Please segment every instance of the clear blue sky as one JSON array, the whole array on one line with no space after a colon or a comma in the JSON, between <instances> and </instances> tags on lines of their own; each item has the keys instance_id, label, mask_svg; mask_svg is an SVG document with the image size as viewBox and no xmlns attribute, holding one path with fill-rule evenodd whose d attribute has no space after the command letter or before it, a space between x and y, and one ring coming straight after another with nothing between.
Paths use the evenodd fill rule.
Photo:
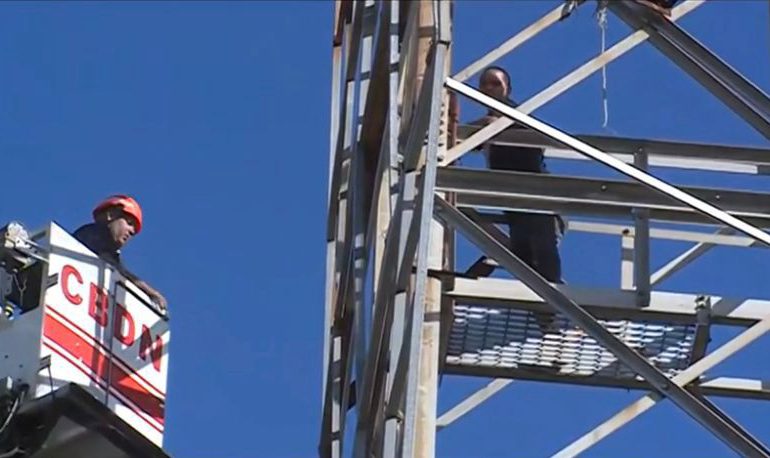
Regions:
<instances>
[{"instance_id":1,"label":"clear blue sky","mask_svg":"<svg viewBox=\"0 0 770 458\"><path fill-rule=\"evenodd\" d=\"M19 219L35 228L52 219L73 230L88 219L92 205L106 194L125 191L138 197L146 214L145 230L125 251L126 263L167 295L173 315L166 448L177 457L314 457L320 422L321 377L332 6L331 2L257 2L5 3L0 5L0 145L4 196L0 209L0 220ZM642 393L517 382L492 401L439 434L438 451L441 457L541 456L552 453ZM757 145L767 142L649 46L643 45L609 67L610 132L618 135ZM683 25L764 88L770 81L767 2L720 2L707 5L684 20ZM590 2L575 16L522 47L503 62L512 73L516 98L525 99L599 51L599 35ZM677 409L667 404L657 407L592 450L585 456L730 456L730 451ZM460 2L456 5L455 66L457 70L551 8L554 1ZM765 251L717 249L664 285L667 289L767 297L768 256ZM564 246L566 277L573 284L617 285L618 241L569 234ZM601 133L600 79L595 76L537 112L537 116L574 133ZM770 378L767 338L719 368L717 374ZM716 401L761 438L770 439L769 405L732 399ZM664 176L694 183L768 190L767 180L668 172ZM439 409L448 408L486 381L446 378L443 382ZM688 245L676 243L658 243L652 260L657 267ZM596 168L556 162L551 167L560 172L601 174ZM609 43L624 36L627 27L610 18ZM605 258L581 254L594 242ZM464 104L463 120L479 111ZM719 331L715 343L731 333Z\"/></svg>"}]
</instances>

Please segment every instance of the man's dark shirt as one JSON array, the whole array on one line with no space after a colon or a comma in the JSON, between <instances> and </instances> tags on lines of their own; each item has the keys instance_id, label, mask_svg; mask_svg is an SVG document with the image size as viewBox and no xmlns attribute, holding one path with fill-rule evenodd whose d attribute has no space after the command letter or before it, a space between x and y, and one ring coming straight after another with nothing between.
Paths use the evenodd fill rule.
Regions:
<instances>
[{"instance_id":1,"label":"man's dark shirt","mask_svg":"<svg viewBox=\"0 0 770 458\"><path fill-rule=\"evenodd\" d=\"M538 173L547 173L547 170L544 159L544 150L541 148L537 148L502 145L496 145L492 142L488 146L488 163L490 169ZM503 101L512 107L517 107L518 103L510 99ZM514 130L525 129L525 127L515 124L508 129ZM496 113L491 110L490 114Z\"/></svg>"},{"instance_id":2,"label":"man's dark shirt","mask_svg":"<svg viewBox=\"0 0 770 458\"><path fill-rule=\"evenodd\" d=\"M135 282L138 278L129 271L126 268L122 263L118 246L112 239L109 229L106 224L100 223L92 223L81 226L73 234L73 236L102 259L112 265L126 277Z\"/></svg>"},{"instance_id":3,"label":"man's dark shirt","mask_svg":"<svg viewBox=\"0 0 770 458\"><path fill-rule=\"evenodd\" d=\"M538 173L548 173L544 161L544 149L538 148L504 145L498 145L491 143L488 147L488 161L490 169ZM524 129L522 127L515 125L508 129Z\"/></svg>"}]
</instances>

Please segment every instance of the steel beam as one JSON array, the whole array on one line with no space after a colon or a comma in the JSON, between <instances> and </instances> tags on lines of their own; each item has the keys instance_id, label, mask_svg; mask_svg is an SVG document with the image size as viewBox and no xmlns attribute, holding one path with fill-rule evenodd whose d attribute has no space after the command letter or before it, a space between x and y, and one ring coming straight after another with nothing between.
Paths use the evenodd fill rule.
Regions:
<instances>
[{"instance_id":1,"label":"steel beam","mask_svg":"<svg viewBox=\"0 0 770 458\"><path fill-rule=\"evenodd\" d=\"M555 285L557 289L591 312L595 316L608 319L649 320L660 320L680 323L697 324L696 309L697 298L705 294L693 294L659 291L652 291L649 306L641 309L636 306L634 292L617 289L584 287L573 285ZM499 278L481 278L473 279L457 277L453 280L453 286L445 291L445 295L460 303L531 310L542 310L544 301L519 280ZM710 295L712 305L711 323L723 325L749 326L762 319L770 308L770 301L757 299L740 299Z\"/></svg>"},{"instance_id":2,"label":"steel beam","mask_svg":"<svg viewBox=\"0 0 770 458\"><path fill-rule=\"evenodd\" d=\"M325 306L326 323L324 348L325 372L323 418L319 451L322 456L336 458L342 456L342 433L346 408L344 401L348 386L344 386L349 352L344 348L348 337L337 321L341 311L340 302L350 269L352 244L346 235L350 233L352 222L349 217L348 204L346 194L350 152L352 143L357 62L359 58L362 33L363 3L353 5L352 22L343 26L342 38L344 57L340 71L345 73L344 88L339 121L337 125L336 144L330 152L330 160L333 164L328 206L327 245L327 302ZM335 43L340 38L335 35Z\"/></svg>"},{"instance_id":3,"label":"steel beam","mask_svg":"<svg viewBox=\"0 0 770 458\"><path fill-rule=\"evenodd\" d=\"M372 322L372 337L369 346L363 386L359 400L362 405L357 432L357 439L354 454L360 457L372 448L371 440L374 427L382 413L381 404L383 400L382 396L386 380L384 375L386 356L390 348L392 333L399 331L392 327L394 323L393 312L395 297L406 283L404 272L411 272L411 266L417 250L423 222L420 216L423 212L417 199L425 192L418 188L417 177L423 172L417 168L421 159L421 146L430 125L430 110L420 109L421 105L430 104L433 90L443 90L439 80L438 85L427 80L417 100L417 109L409 119L407 129L409 136L403 147L404 162L402 165L404 173L399 182L400 189L395 208L386 237L385 254L383 254L374 308L374 316ZM418 185L423 187L426 182L423 178ZM410 45L406 43L402 45L408 49ZM410 22L414 18L410 15Z\"/></svg>"},{"instance_id":4,"label":"steel beam","mask_svg":"<svg viewBox=\"0 0 770 458\"><path fill-rule=\"evenodd\" d=\"M651 238L678 241L686 241L696 243L708 243L723 246L767 248L765 246L748 237L741 235L720 235L698 231L668 229L652 227L650 231ZM620 236L627 235L632 238L634 234L633 226L629 225L608 223L574 219L567 220L568 231ZM482 221L504 224L505 220L503 215L496 213L478 212Z\"/></svg>"},{"instance_id":5,"label":"steel beam","mask_svg":"<svg viewBox=\"0 0 770 458\"><path fill-rule=\"evenodd\" d=\"M633 261L634 267L633 271L634 285L636 292L637 302L637 306L644 307L648 305L650 300L650 227L650 213L649 209L635 208L632 211L635 229L635 236L633 240ZM634 155L634 166L639 169L646 172L648 169L648 157L646 151L642 149Z\"/></svg>"},{"instance_id":6,"label":"steel beam","mask_svg":"<svg viewBox=\"0 0 770 458\"><path fill-rule=\"evenodd\" d=\"M354 449L354 456L365 456L369 447L368 429L374 424L374 417L379 411L379 402L374 402L382 389L384 362L390 343L393 316L392 303L397 291L396 281L398 264L402 263L404 258L414 256L414 248L409 249L407 241L409 234L415 231L419 226L406 209L413 204L413 200L417 194L415 176L411 174L404 177L400 184L400 189L394 213L389 225L386 237L387 242L382 260L381 274L378 283L371 328L372 334L369 346L364 378L358 397L360 417L358 421L356 443Z\"/></svg>"},{"instance_id":7,"label":"steel beam","mask_svg":"<svg viewBox=\"0 0 770 458\"><path fill-rule=\"evenodd\" d=\"M486 378L494 377L493 382L462 401L442 415L440 430L458 420L515 381L526 381L597 388L648 391L653 388L647 382L630 378L624 379L616 377L599 375L583 376L567 375L540 369L464 365L460 364L446 364L443 374L456 376ZM770 385L769 381L724 377L700 380L696 380L685 386L688 391L706 396L735 399L770 401Z\"/></svg>"},{"instance_id":8,"label":"steel beam","mask_svg":"<svg viewBox=\"0 0 770 458\"><path fill-rule=\"evenodd\" d=\"M373 1L366 0L355 5L356 11L355 20L359 22L353 28L360 27L358 47L352 47L358 54L358 65L347 68L347 73L358 92L355 98L358 114L349 118L344 139L348 172L344 195L345 224L340 226L344 232L340 257L341 268L337 294L334 307L336 316L346 330L343 336L342 360L340 365L342 376L340 382L342 391L339 433L340 452L345 430L354 361L357 380L362 377L364 366L364 352L366 337L363 309L364 297L364 278L368 264L366 236L367 229L366 202L364 176L365 158L361 142L361 125L367 97L372 59L372 44L378 13Z\"/></svg>"},{"instance_id":9,"label":"steel beam","mask_svg":"<svg viewBox=\"0 0 770 458\"><path fill-rule=\"evenodd\" d=\"M432 75L430 73L430 127L428 131L424 168L422 173L421 216L420 238L418 248L414 295L411 302L411 316L407 327L410 331L408 346L410 370L406 374L403 438L403 456L431 457L435 455L435 407L437 385L426 386L426 381L421 380L424 371L431 370L431 363L422 357L423 348L422 341L426 307L426 296L428 284L427 273L429 265L430 243L434 242L441 246L443 239L431 240L432 232L434 192L438 159L439 137L441 132L443 91L442 82L446 76L446 61L449 51L450 37L446 36L451 25L449 10L450 4L435 0L433 7L437 35L435 44L432 49L433 57ZM432 415L433 421L430 426L426 425L425 415ZM432 414L426 410L433 409Z\"/></svg>"},{"instance_id":10,"label":"steel beam","mask_svg":"<svg viewBox=\"0 0 770 458\"><path fill-rule=\"evenodd\" d=\"M633 290L634 284L634 277L635 273L634 264L634 237L629 236L627 232L621 236L621 263L620 288L623 290Z\"/></svg>"},{"instance_id":11,"label":"steel beam","mask_svg":"<svg viewBox=\"0 0 770 458\"><path fill-rule=\"evenodd\" d=\"M374 275L373 284L377 285L380 273L379 269L384 249L384 239L397 196L394 186L398 179L398 138L400 122L398 111L398 89L399 73L398 64L400 60L399 39L398 35L400 12L400 2L391 0L388 4L390 9L389 34L389 39L387 43L387 54L390 71L387 86L388 98L387 102L388 108L382 144L379 156L384 170L376 176L375 183L377 188L373 194L373 207L378 208L375 222Z\"/></svg>"},{"instance_id":12,"label":"steel beam","mask_svg":"<svg viewBox=\"0 0 770 458\"><path fill-rule=\"evenodd\" d=\"M728 171L742 171L746 173L759 173L758 168L770 168L770 149L743 146L667 141L649 139L614 137L591 135L575 135L579 140L596 148L607 152L626 162L633 163L633 157L641 149L649 156L651 166L665 166L673 164L701 170ZM539 132L522 129L509 129L502 132L488 143L505 146L519 146L543 148L554 157L586 158L572 150L564 147L557 141ZM462 125L458 127L458 137L462 139L468 138L482 129L478 126ZM669 162L677 159L690 161L677 163Z\"/></svg>"},{"instance_id":13,"label":"steel beam","mask_svg":"<svg viewBox=\"0 0 770 458\"><path fill-rule=\"evenodd\" d=\"M549 210L568 214L599 215L628 218L634 208L649 209L651 219L659 220L709 224L713 222L713 218L705 216L661 193L652 193L643 185L628 181L574 177L522 172L470 169L453 167L439 169L437 180L437 190L457 193L458 206L503 209ZM743 218L764 227L770 226L770 193L747 192L708 188L684 187L680 192L687 193L689 203L694 198L717 202L732 215ZM770 236L759 230L767 240Z\"/></svg>"},{"instance_id":14,"label":"steel beam","mask_svg":"<svg viewBox=\"0 0 770 458\"><path fill-rule=\"evenodd\" d=\"M638 30L613 46L565 76L523 103L517 108L525 113L530 113L549 102L570 88L574 86L646 40L649 36L644 30ZM468 152L476 148L512 125L512 121L504 117L501 117L458 145L449 150L443 159L442 164L451 164ZM706 0L689 0L674 8L671 13L671 20L675 21L704 4Z\"/></svg>"},{"instance_id":15,"label":"steel beam","mask_svg":"<svg viewBox=\"0 0 770 458\"><path fill-rule=\"evenodd\" d=\"M650 158L649 166L654 167L684 169L690 171L702 171L748 175L770 175L770 167L763 165L757 165L749 164L733 161L664 157L659 156ZM554 159L587 161L588 159L583 156L570 150L562 148L544 148L544 155L546 159ZM626 163L633 164L633 158L631 155L619 154L609 151L614 157Z\"/></svg>"},{"instance_id":16,"label":"steel beam","mask_svg":"<svg viewBox=\"0 0 770 458\"><path fill-rule=\"evenodd\" d=\"M386 81L386 90L387 110L384 131L381 136L378 170L374 180L375 188L372 193L372 208L377 210L370 215L370 226L374 243L374 270L373 281L375 298L379 295L384 255L388 243L397 243L393 239L385 240L399 196L398 185L402 181L399 175L398 152L398 131L400 124L398 109L398 93L400 52L398 31L400 1L390 1L381 4L383 15L379 29L378 41L381 45L378 54L388 70ZM393 313L383 321L378 321L377 325L392 328L388 351L393 354L394 348L399 348L402 336L403 307L397 294L395 299ZM371 437L371 432L363 428L357 428L353 456L363 456L368 453L366 449L377 450L382 449L383 435ZM360 414L359 417L369 425L374 424L376 431L382 397L381 392L382 380L376 380L374 385L366 387L367 392L372 392L373 406L368 407L373 414L373 420ZM398 240L398 253L404 252L406 239L405 235ZM392 369L388 371L384 391L390 390ZM411 220L406 221L402 220L402 235L408 232ZM385 357L385 361L392 366L395 359ZM376 303L372 303L371 315L376 313ZM385 438L385 444L390 442Z\"/></svg>"},{"instance_id":17,"label":"steel beam","mask_svg":"<svg viewBox=\"0 0 770 458\"><path fill-rule=\"evenodd\" d=\"M712 396L729 397L749 399L755 399L770 400L770 381L766 380L747 379L728 377L702 377L698 383L698 389L705 395Z\"/></svg>"},{"instance_id":18,"label":"steel beam","mask_svg":"<svg viewBox=\"0 0 770 458\"><path fill-rule=\"evenodd\" d=\"M482 368L466 370L462 367L449 365L446 374L485 376L497 376L506 378L496 378L484 387L478 390L442 414L437 421L437 430L441 431L472 411L511 384L516 379L520 380L527 379L529 374L533 375L532 380L560 383L573 383L583 385L617 387L627 389L644 389L649 386L641 381L630 380L625 383L616 379L601 379L590 377L550 376L542 371L506 370L486 369ZM701 379L695 388L703 395L745 399L764 400L770 400L770 382L759 380L719 377L711 379Z\"/></svg>"},{"instance_id":19,"label":"steel beam","mask_svg":"<svg viewBox=\"0 0 770 458\"><path fill-rule=\"evenodd\" d=\"M346 238L352 246L349 284L343 285L344 291L349 291L350 296L347 301L354 322L348 349L354 359L356 380L362 380L365 366L366 344L365 281L369 263L369 213L371 209L371 197L368 192L372 187L367 175L369 165L370 145L366 145L364 122L371 122L371 109L370 85L372 81L373 65L376 56L375 33L379 30L382 36L381 22L387 21L388 10L381 5L375 5L374 0L366 0L362 22L362 32L360 65L358 71L359 95L358 115L356 119L355 140L352 146L351 168L349 182L348 202L352 224ZM348 405L350 383L349 379L344 379L343 405ZM382 90L376 80L375 91ZM386 24L384 33L388 32Z\"/></svg>"},{"instance_id":20,"label":"steel beam","mask_svg":"<svg viewBox=\"0 0 770 458\"><path fill-rule=\"evenodd\" d=\"M712 305L710 297L702 296L696 302L696 325L692 347L692 351L690 365L701 359L706 355L709 343L711 339L711 313Z\"/></svg>"},{"instance_id":21,"label":"steel beam","mask_svg":"<svg viewBox=\"0 0 770 458\"><path fill-rule=\"evenodd\" d=\"M393 185L398 182L398 138L400 122L398 110L398 93L400 52L398 31L401 13L399 1L390 1L387 5L390 10L388 53L391 70L388 89L389 95L388 99L389 111L383 145L387 145L386 154L381 152L381 160L387 164L387 176L383 176L380 180L383 189L378 190L381 195L380 206L377 223L378 228L386 228L390 221L392 214L383 208L394 206L397 198ZM387 377L382 398L387 399L392 387L396 361L403 339L403 325L405 304L402 296L394 299L393 312L392 333L389 349ZM385 426L381 439L382 445L379 444L379 437L373 440L373 450L381 450L383 457L392 457L396 455L395 445L397 441L398 432L395 425L385 417ZM376 262L374 279L376 285L380 275L381 257ZM386 241L378 236L378 253L384 252ZM377 418L375 418L375 434L377 431Z\"/></svg>"},{"instance_id":22,"label":"steel beam","mask_svg":"<svg viewBox=\"0 0 770 458\"><path fill-rule=\"evenodd\" d=\"M495 379L485 386L472 394L440 416L437 420L437 430L440 430L450 425L461 417L465 415L513 382L513 380L501 379Z\"/></svg>"},{"instance_id":23,"label":"steel beam","mask_svg":"<svg viewBox=\"0 0 770 458\"><path fill-rule=\"evenodd\" d=\"M436 199L437 217L445 223L454 227L461 232L473 243L493 258L512 274L520 278L550 305L567 317L615 355L618 359L643 377L660 392L670 399L685 412L700 423L732 449L747 456L770 456L770 451L754 443L745 432L716 414L680 385L672 386L670 379L663 374L641 355L627 346L607 330L579 305L555 288L524 262L519 259L458 210L438 197Z\"/></svg>"},{"instance_id":24,"label":"steel beam","mask_svg":"<svg viewBox=\"0 0 770 458\"><path fill-rule=\"evenodd\" d=\"M342 56L342 42L334 43L332 54L332 81L331 96L332 94L330 121L329 170L327 199L331 199L332 193L339 191L333 188L333 174L336 162L337 138L342 113L340 109L341 83L343 67ZM331 336L330 331L333 317L332 306L335 271L335 235L327 230L326 284L324 330L323 372L322 393L325 393L327 380L330 354ZM341 4L338 0L335 4L335 24L340 20ZM328 218L335 221L338 215L331 213ZM343 29L344 25L339 25L339 30Z\"/></svg>"},{"instance_id":25,"label":"steel beam","mask_svg":"<svg viewBox=\"0 0 770 458\"><path fill-rule=\"evenodd\" d=\"M331 190L340 190L344 187L343 182L343 160L350 157L350 140L353 134L351 130L353 125L354 111L354 93L356 85L356 73L360 52L362 33L363 3L354 2L352 6L353 10L353 17L351 23L344 26L343 38L344 54L343 60L344 84L345 88L342 95L340 119L337 127L338 133L335 137L336 145L330 159L334 161L332 169ZM340 196L330 193L328 206L330 216L339 214ZM336 230L336 220L329 220L327 227L327 234L333 234Z\"/></svg>"}]
</instances>

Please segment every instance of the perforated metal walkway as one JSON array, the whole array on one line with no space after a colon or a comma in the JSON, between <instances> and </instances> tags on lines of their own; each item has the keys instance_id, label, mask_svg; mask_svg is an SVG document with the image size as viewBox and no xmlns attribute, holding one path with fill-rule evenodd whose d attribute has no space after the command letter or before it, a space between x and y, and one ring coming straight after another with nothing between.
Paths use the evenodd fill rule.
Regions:
<instances>
[{"instance_id":1,"label":"perforated metal walkway","mask_svg":"<svg viewBox=\"0 0 770 458\"><path fill-rule=\"evenodd\" d=\"M544 370L553 376L570 377L600 377L624 385L623 381L631 379L642 380L622 364L618 364L617 358L584 332L569 323L564 316L499 307L456 305L448 339L446 359L447 367L493 369L497 374L509 370L512 377L515 369ZM646 357L668 376L674 376L689 365L692 359L695 325L665 323L650 321L600 320L604 326L620 339Z\"/></svg>"}]
</instances>

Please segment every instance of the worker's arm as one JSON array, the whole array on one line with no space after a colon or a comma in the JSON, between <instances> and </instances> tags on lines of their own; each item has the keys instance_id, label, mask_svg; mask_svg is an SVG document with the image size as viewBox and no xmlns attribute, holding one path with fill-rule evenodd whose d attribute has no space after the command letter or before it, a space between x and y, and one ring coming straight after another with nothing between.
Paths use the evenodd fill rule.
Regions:
<instances>
[{"instance_id":1,"label":"worker's arm","mask_svg":"<svg viewBox=\"0 0 770 458\"><path fill-rule=\"evenodd\" d=\"M138 279L133 281L136 285L146 293L158 306L164 313L167 311L167 302L164 296L158 291L152 287L147 283L140 279Z\"/></svg>"},{"instance_id":2,"label":"worker's arm","mask_svg":"<svg viewBox=\"0 0 770 458\"><path fill-rule=\"evenodd\" d=\"M146 282L138 277L127 269L121 264L117 267L123 276L124 276L149 296L152 301L165 313L167 310L167 301L161 293L152 287Z\"/></svg>"}]
</instances>

